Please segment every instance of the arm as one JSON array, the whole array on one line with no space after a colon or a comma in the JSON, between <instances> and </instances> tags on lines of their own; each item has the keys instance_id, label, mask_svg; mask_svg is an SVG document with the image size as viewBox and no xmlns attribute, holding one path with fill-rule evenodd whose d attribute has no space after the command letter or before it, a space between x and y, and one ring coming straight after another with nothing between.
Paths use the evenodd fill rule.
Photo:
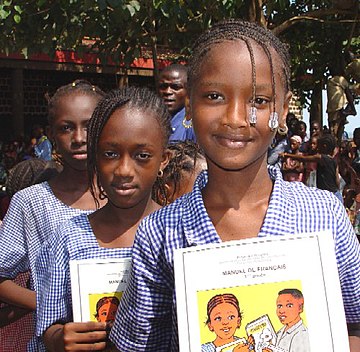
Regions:
<instances>
[{"instance_id":1,"label":"arm","mask_svg":"<svg viewBox=\"0 0 360 352\"><path fill-rule=\"evenodd\" d=\"M13 305L32 311L36 310L36 293L29 289L20 286L16 284L16 283L9 279L4 278L0 278L0 300L9 304Z\"/></svg>"},{"instance_id":2,"label":"arm","mask_svg":"<svg viewBox=\"0 0 360 352\"><path fill-rule=\"evenodd\" d=\"M115 322L110 334L110 339L120 351L150 351L167 352L171 350L171 340L177 336L173 318L174 278L162 248L166 245L164 230L159 226L148 224L154 219L147 219L139 226L134 242L132 256L132 267L128 284L120 303Z\"/></svg>"},{"instance_id":3,"label":"arm","mask_svg":"<svg viewBox=\"0 0 360 352\"><path fill-rule=\"evenodd\" d=\"M90 322L86 322L84 323L76 323L56 324L49 327L45 332L43 336L43 340L47 349L51 352L76 351L80 350L83 351L97 351L104 350L106 346L107 334L107 327L106 323Z\"/></svg>"},{"instance_id":4,"label":"arm","mask_svg":"<svg viewBox=\"0 0 360 352\"><path fill-rule=\"evenodd\" d=\"M13 306L7 306L0 309L0 328L4 327L16 321L24 316L30 312L30 310L28 310L20 308Z\"/></svg>"},{"instance_id":5,"label":"arm","mask_svg":"<svg viewBox=\"0 0 360 352\"><path fill-rule=\"evenodd\" d=\"M319 162L321 159L321 154L307 155L298 154L282 153L282 157L289 157L293 159L305 162L312 162L310 161Z\"/></svg>"},{"instance_id":6,"label":"arm","mask_svg":"<svg viewBox=\"0 0 360 352\"><path fill-rule=\"evenodd\" d=\"M358 336L349 336L350 352L356 352L360 351L360 337Z\"/></svg>"}]
</instances>

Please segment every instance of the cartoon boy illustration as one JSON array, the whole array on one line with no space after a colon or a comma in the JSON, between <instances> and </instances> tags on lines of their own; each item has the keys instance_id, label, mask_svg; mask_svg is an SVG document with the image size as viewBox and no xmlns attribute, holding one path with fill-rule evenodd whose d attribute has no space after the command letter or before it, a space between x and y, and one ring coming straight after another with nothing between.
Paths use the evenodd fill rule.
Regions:
<instances>
[{"instance_id":1,"label":"cartoon boy illustration","mask_svg":"<svg viewBox=\"0 0 360 352\"><path fill-rule=\"evenodd\" d=\"M95 318L96 318L98 322L108 322L113 323L115 319L115 317L119 304L120 303L118 298L114 296L107 296L100 299L99 299L96 305L96 311Z\"/></svg>"},{"instance_id":2,"label":"cartoon boy illustration","mask_svg":"<svg viewBox=\"0 0 360 352\"><path fill-rule=\"evenodd\" d=\"M284 325L277 333L276 347L277 346L288 352L310 352L310 346L309 342L308 331L301 318L300 315L303 311L304 299L302 292L300 290L290 288L279 291L276 303L276 312L280 322Z\"/></svg>"},{"instance_id":3,"label":"cartoon boy illustration","mask_svg":"<svg viewBox=\"0 0 360 352\"><path fill-rule=\"evenodd\" d=\"M222 351L222 349L231 345L232 346L231 351L236 352L246 352L250 351L251 346L249 342L244 339L235 336L236 330L240 328L242 315L241 314L238 299L233 294L228 293L216 295L210 299L207 305L207 319L206 323L210 331L214 332L217 335L214 341L205 343L201 347L201 352L213 352Z\"/></svg>"}]
</instances>

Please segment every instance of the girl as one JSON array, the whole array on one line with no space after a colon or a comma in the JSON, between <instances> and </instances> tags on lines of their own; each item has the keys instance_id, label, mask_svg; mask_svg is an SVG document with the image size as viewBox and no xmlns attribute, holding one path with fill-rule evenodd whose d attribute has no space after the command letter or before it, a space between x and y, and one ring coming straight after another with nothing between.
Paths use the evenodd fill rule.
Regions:
<instances>
[{"instance_id":1,"label":"girl","mask_svg":"<svg viewBox=\"0 0 360 352\"><path fill-rule=\"evenodd\" d=\"M75 259L100 258L123 258L130 257L135 232L141 219L161 207L151 199L151 190L156 178L161 176L169 158L165 150L170 134L170 120L168 112L161 99L147 89L129 88L109 93L99 104L95 110L88 128L89 161L88 166L89 180L97 180L96 185L92 181L91 190L94 196L98 187L101 198L107 198L106 205L89 216L84 214L74 218L60 226L40 252L37 265L42 290L38 292L38 304L37 335L42 337L49 351L78 350L100 350L105 349L108 325L103 322L72 323L72 305L70 283L69 261Z\"/></svg>"},{"instance_id":2,"label":"girl","mask_svg":"<svg viewBox=\"0 0 360 352\"><path fill-rule=\"evenodd\" d=\"M165 168L163 177L155 182L153 189L153 198L158 204L163 205L169 204L184 194L190 192L198 175L207 168L204 156L197 144L189 140L170 143L167 149L170 154L169 162Z\"/></svg>"},{"instance_id":3,"label":"girl","mask_svg":"<svg viewBox=\"0 0 360 352\"><path fill-rule=\"evenodd\" d=\"M266 157L268 148L279 126L283 131L291 93L289 89L290 72L286 47L269 31L255 24L236 20L229 20L215 25L201 36L195 44L189 67L189 98L187 108L194 125L198 142L204 151L209 169L197 178L192 192L184 196L145 219L139 227L134 241L131 272L127 288L123 295L110 337L120 351L179 351L178 341L173 261L174 251L179 248L259 236L286 236L329 229L333 234L346 314L349 325L349 333L356 336L360 317L360 252L360 248L342 205L333 194L297 183L283 181L280 169L267 166ZM360 349L360 339L352 335L353 351Z\"/></svg>"},{"instance_id":4,"label":"girl","mask_svg":"<svg viewBox=\"0 0 360 352\"><path fill-rule=\"evenodd\" d=\"M244 345L244 341L235 336L236 329L240 328L242 316L240 310L238 299L233 294L228 293L224 294L220 294L215 296L210 299L207 305L207 319L206 324L210 330L216 334L216 337L214 341L203 344L201 347L201 352L215 352L217 347L234 343L231 350L235 352L248 351L248 347Z\"/></svg>"},{"instance_id":5,"label":"girl","mask_svg":"<svg viewBox=\"0 0 360 352\"><path fill-rule=\"evenodd\" d=\"M304 166L302 162L294 159L290 156L294 155L302 155L299 149L302 142L301 136L296 135L290 136L290 145L291 153L288 154L289 156L285 157L282 165L282 169L284 178L284 180L289 181L297 181L302 182L304 174Z\"/></svg>"},{"instance_id":6,"label":"girl","mask_svg":"<svg viewBox=\"0 0 360 352\"><path fill-rule=\"evenodd\" d=\"M97 103L104 94L101 90L85 81L76 81L65 86L60 87L49 101L49 136L58 153L62 155L63 171L50 180L24 189L16 193L12 198L9 209L0 228L0 240L2 247L0 254L0 300L17 307L24 308L28 311L34 311L36 306L37 279L34 273L36 257L42 244L55 229L60 221L82 213L89 213L95 210L95 203L88 186L86 169L87 153L86 135L88 122ZM18 286L12 281L18 274L30 270L30 289ZM38 351L37 344L34 339L28 347L28 351ZM16 340L24 334L13 334L8 338Z\"/></svg>"}]
</instances>

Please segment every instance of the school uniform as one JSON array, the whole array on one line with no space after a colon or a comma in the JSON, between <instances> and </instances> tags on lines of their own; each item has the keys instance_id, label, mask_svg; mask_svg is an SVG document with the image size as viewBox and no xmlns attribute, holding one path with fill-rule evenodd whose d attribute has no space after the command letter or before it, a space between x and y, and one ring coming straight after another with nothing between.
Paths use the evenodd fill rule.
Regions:
<instances>
[{"instance_id":1,"label":"school uniform","mask_svg":"<svg viewBox=\"0 0 360 352\"><path fill-rule=\"evenodd\" d=\"M127 248L107 248L99 246L98 242L93 232L87 216L88 215L84 214L73 218L59 227L42 248L39 254L36 267L40 290L37 293L37 317L36 332L37 336L41 337L48 327L57 322L65 323L73 321L72 308L71 282L70 277L70 260L95 259L120 258L131 258L131 247Z\"/></svg>"},{"instance_id":2,"label":"school uniform","mask_svg":"<svg viewBox=\"0 0 360 352\"><path fill-rule=\"evenodd\" d=\"M122 298L115 323L109 336L120 351L154 351L158 352L178 351L178 342L173 261L175 249L205 244L222 242L213 224L206 211L200 190L207 184L207 172L203 171L197 179L192 192L183 196L170 205L159 210L143 220L138 229L133 248L132 272L128 287ZM345 208L332 193L308 187L301 183L284 181L279 168L269 165L269 175L275 182L266 215L258 236L283 236L325 230L330 230L333 235L345 309L348 323L360 323L360 305L355 303L360 301L360 246L345 212Z\"/></svg>"},{"instance_id":3,"label":"school uniform","mask_svg":"<svg viewBox=\"0 0 360 352\"><path fill-rule=\"evenodd\" d=\"M30 271L30 289L37 291L37 279L35 273L35 261L41 246L45 241L55 230L60 222L82 213L88 214L92 211L85 211L78 209L72 208L63 203L54 195L48 182L44 182L26 188L18 192L12 197L9 208L0 228L0 241L1 245L0 258L0 277L11 279L15 279L20 273ZM35 338L33 338L27 348L28 351L38 351L40 348L37 343ZM22 338L21 331L13 331L13 338L16 339Z\"/></svg>"}]
</instances>

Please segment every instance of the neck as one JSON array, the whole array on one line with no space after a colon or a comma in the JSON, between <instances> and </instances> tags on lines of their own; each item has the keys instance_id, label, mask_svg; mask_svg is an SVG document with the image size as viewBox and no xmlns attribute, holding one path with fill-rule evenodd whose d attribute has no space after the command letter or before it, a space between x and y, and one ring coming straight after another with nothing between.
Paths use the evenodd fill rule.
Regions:
<instances>
[{"instance_id":1,"label":"neck","mask_svg":"<svg viewBox=\"0 0 360 352\"><path fill-rule=\"evenodd\" d=\"M64 165L63 169L60 174L55 177L57 177L57 181L61 182L67 185L67 187L85 190L89 188L88 181L87 171L85 170L77 170L70 167L65 164Z\"/></svg>"},{"instance_id":2,"label":"neck","mask_svg":"<svg viewBox=\"0 0 360 352\"><path fill-rule=\"evenodd\" d=\"M273 185L268 173L266 159L266 158L249 166L244 169L236 171L229 171L221 169L210 162L208 164L208 170L209 180L203 191L204 200L210 203L216 203L225 207L238 208L238 205L243 202L249 202L254 203L264 199L268 199L271 193Z\"/></svg>"},{"instance_id":3,"label":"neck","mask_svg":"<svg viewBox=\"0 0 360 352\"><path fill-rule=\"evenodd\" d=\"M298 317L293 321L286 325L285 331L287 330L296 324L301 320L300 316Z\"/></svg>"}]
</instances>

